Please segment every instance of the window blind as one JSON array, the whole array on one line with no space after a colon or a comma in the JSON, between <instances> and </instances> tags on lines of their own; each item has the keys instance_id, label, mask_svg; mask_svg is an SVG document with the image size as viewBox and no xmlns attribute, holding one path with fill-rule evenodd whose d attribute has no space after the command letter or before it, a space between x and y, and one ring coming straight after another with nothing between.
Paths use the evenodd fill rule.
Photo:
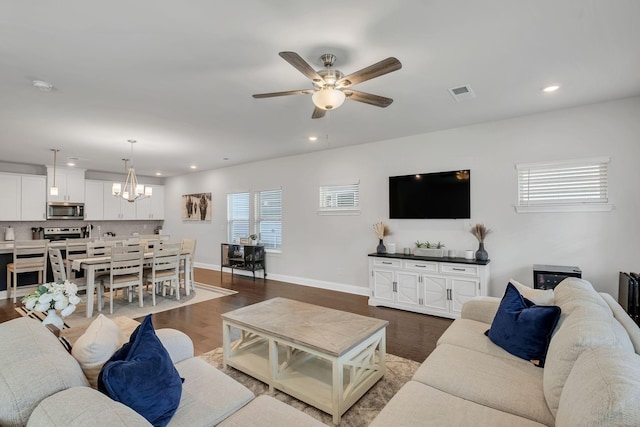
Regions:
<instances>
[{"instance_id":1,"label":"window blind","mask_svg":"<svg viewBox=\"0 0 640 427\"><path fill-rule=\"evenodd\" d=\"M340 209L357 208L359 205L359 183L354 184L340 185L330 185L320 186L319 195L319 209Z\"/></svg>"},{"instance_id":2,"label":"window blind","mask_svg":"<svg viewBox=\"0 0 640 427\"><path fill-rule=\"evenodd\" d=\"M518 181L518 206L529 206L593 204L608 204L608 159L578 161L517 165Z\"/></svg>"},{"instance_id":3,"label":"window blind","mask_svg":"<svg viewBox=\"0 0 640 427\"><path fill-rule=\"evenodd\" d=\"M227 215L228 219L228 242L239 242L240 238L245 238L250 235L249 228L250 220L249 215L250 211L249 204L250 199L248 191L244 193L238 193L228 194L228 199L227 203L228 211Z\"/></svg>"},{"instance_id":4,"label":"window blind","mask_svg":"<svg viewBox=\"0 0 640 427\"><path fill-rule=\"evenodd\" d=\"M256 225L255 229L259 232L260 239L266 249L280 249L282 242L282 209L281 190L268 190L255 193L255 211Z\"/></svg>"}]
</instances>

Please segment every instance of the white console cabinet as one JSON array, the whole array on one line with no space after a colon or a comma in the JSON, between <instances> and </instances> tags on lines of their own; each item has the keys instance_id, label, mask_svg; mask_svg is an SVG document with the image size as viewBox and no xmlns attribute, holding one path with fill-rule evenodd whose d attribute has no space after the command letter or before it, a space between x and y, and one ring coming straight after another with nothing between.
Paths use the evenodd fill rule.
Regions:
<instances>
[{"instance_id":1,"label":"white console cabinet","mask_svg":"<svg viewBox=\"0 0 640 427\"><path fill-rule=\"evenodd\" d=\"M383 255L371 254L369 258L369 274L370 290L369 305L390 307L451 318L456 318L460 316L462 305L473 297L488 294L489 264L458 258L443 258L436 260L430 258L400 255Z\"/></svg>"}]
</instances>

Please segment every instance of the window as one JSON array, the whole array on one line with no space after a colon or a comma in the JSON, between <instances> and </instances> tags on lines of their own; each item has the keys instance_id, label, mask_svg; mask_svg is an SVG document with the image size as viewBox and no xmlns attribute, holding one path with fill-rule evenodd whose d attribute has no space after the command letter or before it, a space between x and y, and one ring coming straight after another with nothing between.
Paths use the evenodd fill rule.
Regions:
<instances>
[{"instance_id":1,"label":"window","mask_svg":"<svg viewBox=\"0 0 640 427\"><path fill-rule=\"evenodd\" d=\"M281 249L282 233L282 213L281 190L270 190L266 191L248 192L228 194L227 198L228 238L230 242L239 242L240 238L245 238L254 233L258 234L260 240L264 245L266 249ZM253 200L253 210L249 202Z\"/></svg>"},{"instance_id":2,"label":"window","mask_svg":"<svg viewBox=\"0 0 640 427\"><path fill-rule=\"evenodd\" d=\"M269 190L255 193L255 220L256 224L255 229L259 234L260 238L266 249L281 249L282 221L282 213L281 190Z\"/></svg>"},{"instance_id":3,"label":"window","mask_svg":"<svg viewBox=\"0 0 640 427\"><path fill-rule=\"evenodd\" d=\"M318 213L323 215L332 214L359 214L359 183L354 184L340 185L330 185L320 186L319 193L319 208Z\"/></svg>"},{"instance_id":4,"label":"window","mask_svg":"<svg viewBox=\"0 0 640 427\"><path fill-rule=\"evenodd\" d=\"M529 164L521 164L516 166L518 177L518 202L516 208L518 212L586 211L605 210L610 210L611 206L608 202L608 158Z\"/></svg>"},{"instance_id":5,"label":"window","mask_svg":"<svg viewBox=\"0 0 640 427\"><path fill-rule=\"evenodd\" d=\"M250 219L249 215L250 211L249 206L249 192L241 193L228 194L228 201L227 203L228 211L227 215L228 219L228 242L239 242L239 238L245 238L250 235L249 229Z\"/></svg>"}]
</instances>

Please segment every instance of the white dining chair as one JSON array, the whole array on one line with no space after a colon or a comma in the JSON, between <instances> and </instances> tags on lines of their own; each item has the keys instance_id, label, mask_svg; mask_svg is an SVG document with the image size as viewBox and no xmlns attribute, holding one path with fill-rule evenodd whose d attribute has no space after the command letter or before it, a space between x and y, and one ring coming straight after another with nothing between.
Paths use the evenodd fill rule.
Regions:
<instances>
[{"instance_id":1,"label":"white dining chair","mask_svg":"<svg viewBox=\"0 0 640 427\"><path fill-rule=\"evenodd\" d=\"M87 257L87 245L90 239L86 238L69 238L71 239L66 239L65 244L66 253L64 261L66 270L68 273L68 277L72 279L75 278L75 274L71 267L74 259L85 258Z\"/></svg>"},{"instance_id":2,"label":"white dining chair","mask_svg":"<svg viewBox=\"0 0 640 427\"><path fill-rule=\"evenodd\" d=\"M36 272L38 275L37 284L43 284L46 279L47 256L48 240L36 240L14 241L13 262L8 264L6 268L7 274L7 300L10 296L10 291L12 288L13 303L17 303L17 293L18 275L23 273Z\"/></svg>"},{"instance_id":3,"label":"white dining chair","mask_svg":"<svg viewBox=\"0 0 640 427\"><path fill-rule=\"evenodd\" d=\"M194 260L196 248L196 239L185 238L181 240L181 251L180 249L181 255L188 254L190 269L190 285L192 290L195 290L194 283ZM185 287L189 285L185 283L186 279L186 272L185 270L187 262L184 258L180 263L181 283Z\"/></svg>"},{"instance_id":4,"label":"white dining chair","mask_svg":"<svg viewBox=\"0 0 640 427\"><path fill-rule=\"evenodd\" d=\"M144 252L149 252L153 250L156 245L160 244L160 242L161 242L159 238L142 238L141 237L140 242L144 247Z\"/></svg>"},{"instance_id":5,"label":"white dining chair","mask_svg":"<svg viewBox=\"0 0 640 427\"><path fill-rule=\"evenodd\" d=\"M52 271L53 279L55 281L63 281L68 280L73 283L78 287L78 290L82 290L86 289L86 278L70 278L67 274L64 261L59 248L55 248L49 247L48 250L49 259Z\"/></svg>"},{"instance_id":6,"label":"white dining chair","mask_svg":"<svg viewBox=\"0 0 640 427\"><path fill-rule=\"evenodd\" d=\"M115 241L96 240L87 242L87 257L94 257L109 256L113 247L114 247L116 243Z\"/></svg>"},{"instance_id":7,"label":"white dining chair","mask_svg":"<svg viewBox=\"0 0 640 427\"><path fill-rule=\"evenodd\" d=\"M162 289L162 295L166 297L167 282L171 292L175 289L176 295L176 299L180 301L179 270L180 242L174 244L167 244L155 245L153 252L153 259L151 269L147 271L145 278L145 282L151 285L152 301L154 306L156 303L156 293L160 285Z\"/></svg>"},{"instance_id":8,"label":"white dining chair","mask_svg":"<svg viewBox=\"0 0 640 427\"><path fill-rule=\"evenodd\" d=\"M132 297L133 291L137 286L138 292L139 306L143 308L143 291L142 293L144 252L141 250L133 251L128 247L114 247L111 251L110 272L109 270L108 281L103 280L104 290L108 287L110 291L110 313L113 314L113 306L115 291L118 289L128 289L128 301L132 303Z\"/></svg>"}]
</instances>

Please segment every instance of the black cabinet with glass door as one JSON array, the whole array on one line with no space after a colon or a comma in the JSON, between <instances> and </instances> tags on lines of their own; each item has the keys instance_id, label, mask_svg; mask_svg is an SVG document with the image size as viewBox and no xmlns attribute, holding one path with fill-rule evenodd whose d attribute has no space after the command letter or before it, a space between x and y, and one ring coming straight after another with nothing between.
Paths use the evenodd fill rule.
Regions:
<instances>
[{"instance_id":1,"label":"black cabinet with glass door","mask_svg":"<svg viewBox=\"0 0 640 427\"><path fill-rule=\"evenodd\" d=\"M255 282L255 271L263 270L263 278L266 278L266 261L264 245L247 245L241 244L221 243L221 277L224 268L231 268L233 277L234 270L238 270L251 271L253 275L253 279Z\"/></svg>"}]
</instances>

